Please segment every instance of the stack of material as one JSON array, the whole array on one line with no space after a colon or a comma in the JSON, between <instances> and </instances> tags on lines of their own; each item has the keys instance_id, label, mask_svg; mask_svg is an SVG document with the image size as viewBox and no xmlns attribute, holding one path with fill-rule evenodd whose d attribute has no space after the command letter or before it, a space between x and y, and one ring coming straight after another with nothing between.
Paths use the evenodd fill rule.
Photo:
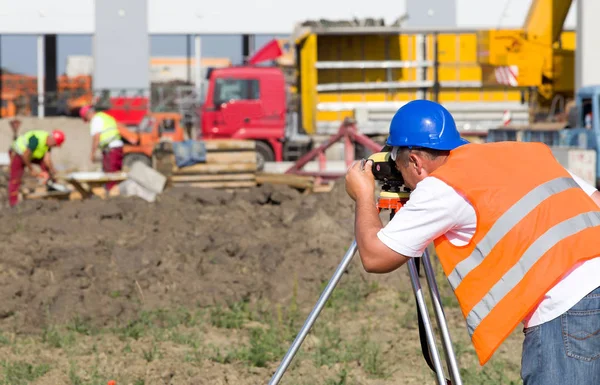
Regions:
<instances>
[{"instance_id":1,"label":"stack of material","mask_svg":"<svg viewBox=\"0 0 600 385\"><path fill-rule=\"evenodd\" d=\"M220 188L244 188L256 186L256 173L257 167L254 141L238 140L208 140L204 142L206 150L206 162L180 168L175 165L174 156L166 145L154 152L154 167L168 177L168 186L179 187Z\"/></svg>"}]
</instances>

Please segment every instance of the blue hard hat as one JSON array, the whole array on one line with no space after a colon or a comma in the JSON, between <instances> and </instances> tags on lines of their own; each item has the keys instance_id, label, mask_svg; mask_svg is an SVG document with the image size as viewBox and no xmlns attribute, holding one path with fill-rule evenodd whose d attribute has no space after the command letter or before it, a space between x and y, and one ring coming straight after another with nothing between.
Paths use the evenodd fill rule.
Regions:
<instances>
[{"instance_id":1,"label":"blue hard hat","mask_svg":"<svg viewBox=\"0 0 600 385\"><path fill-rule=\"evenodd\" d=\"M390 124L390 129L388 138L386 144L390 146L407 147L420 147L441 150L451 150L469 142L461 137L456 127L455 121L447 109L437 103L432 101L419 99L410 102L401 107L394 115Z\"/></svg>"}]
</instances>

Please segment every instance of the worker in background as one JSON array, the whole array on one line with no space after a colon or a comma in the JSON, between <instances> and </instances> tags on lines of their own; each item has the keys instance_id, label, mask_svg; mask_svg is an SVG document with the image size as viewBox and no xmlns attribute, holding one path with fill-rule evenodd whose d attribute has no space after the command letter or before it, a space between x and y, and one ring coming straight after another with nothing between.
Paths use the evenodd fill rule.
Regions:
<instances>
[{"instance_id":1,"label":"worker in background","mask_svg":"<svg viewBox=\"0 0 600 385\"><path fill-rule=\"evenodd\" d=\"M369 160L362 169L360 162L353 163L346 175L346 191L356 203L355 234L362 263L366 271L373 273L390 273L411 259L420 257L428 245L433 242L440 262L465 316L468 330L481 365L485 364L514 328L522 322L524 334L521 375L525 385L544 385L567 384L587 385L600 384L600 209L600 192L569 172L557 162L549 148L541 143L508 142L472 144L461 138L451 114L439 104L425 100L415 100L401 107L392 118L387 144L392 147L391 156L411 191L409 200L386 226L382 225L375 203L374 191L375 183Z\"/></svg>"},{"instance_id":2,"label":"worker in background","mask_svg":"<svg viewBox=\"0 0 600 385\"><path fill-rule=\"evenodd\" d=\"M94 164L96 150L100 149L102 153L102 170L105 172L118 172L122 170L123 156L123 142L120 135L116 120L108 114L103 112L96 112L92 106L83 106L80 111L80 115L84 122L90 122L90 130L92 138L92 144L90 160ZM110 191L117 182L108 182L105 186L106 190Z\"/></svg>"},{"instance_id":3,"label":"worker in background","mask_svg":"<svg viewBox=\"0 0 600 385\"><path fill-rule=\"evenodd\" d=\"M592 129L592 112L588 112L585 116L585 128L588 129Z\"/></svg>"},{"instance_id":4,"label":"worker in background","mask_svg":"<svg viewBox=\"0 0 600 385\"><path fill-rule=\"evenodd\" d=\"M19 119L15 118L10 121L11 130L13 134L13 141L17 139L19 133L20 125L21 127L21 122Z\"/></svg>"},{"instance_id":5,"label":"worker in background","mask_svg":"<svg viewBox=\"0 0 600 385\"><path fill-rule=\"evenodd\" d=\"M27 169L31 176L39 178L44 183L53 178L56 173L51 159L50 152L53 147L59 147L64 143L65 137L63 132L59 130L54 130L50 133L45 131L35 130L26 132L26 133L16 138L13 143L9 152L10 160L9 199L10 206L15 206L18 202L18 196L24 170ZM40 166L41 172L35 171L32 165L34 163Z\"/></svg>"}]
</instances>

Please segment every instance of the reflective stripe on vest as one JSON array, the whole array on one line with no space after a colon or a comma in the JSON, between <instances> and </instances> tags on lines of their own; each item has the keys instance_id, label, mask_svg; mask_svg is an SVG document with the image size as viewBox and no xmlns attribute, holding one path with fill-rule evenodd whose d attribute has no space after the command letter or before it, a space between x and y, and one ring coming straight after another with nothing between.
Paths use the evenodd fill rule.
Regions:
<instances>
[{"instance_id":1,"label":"reflective stripe on vest","mask_svg":"<svg viewBox=\"0 0 600 385\"><path fill-rule=\"evenodd\" d=\"M503 142L465 145L453 150L446 163L432 174L458 191L472 204L477 215L477 226L474 236L467 246L453 246L444 235L436 239L435 246L443 268L456 295L481 364L485 364L504 340L514 329L539 303L547 292L577 263L600 255L596 240L600 238L600 209L554 158L548 147L539 143Z\"/></svg>"},{"instance_id":2,"label":"reflective stripe on vest","mask_svg":"<svg viewBox=\"0 0 600 385\"><path fill-rule=\"evenodd\" d=\"M103 130L100 134L99 139L99 143L98 145L100 149L104 148L114 140L120 140L121 136L119 131L117 127L117 123L115 119L111 116L103 112L99 112L94 116L99 116L103 123Z\"/></svg>"},{"instance_id":3,"label":"reflective stripe on vest","mask_svg":"<svg viewBox=\"0 0 600 385\"><path fill-rule=\"evenodd\" d=\"M34 130L25 133L17 138L13 143L12 148L17 154L22 155L24 154L28 147L29 141L32 136L35 136L38 140L38 144L36 148L32 153L32 158L37 160L42 159L49 149L47 142L47 138L49 137L49 133L45 131L39 130Z\"/></svg>"}]
</instances>

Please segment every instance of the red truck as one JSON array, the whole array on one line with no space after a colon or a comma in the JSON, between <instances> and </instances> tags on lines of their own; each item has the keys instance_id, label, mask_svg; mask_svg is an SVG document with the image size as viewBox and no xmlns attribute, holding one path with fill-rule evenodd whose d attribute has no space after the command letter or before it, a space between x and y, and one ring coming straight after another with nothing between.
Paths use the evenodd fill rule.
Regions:
<instances>
[{"instance_id":1,"label":"red truck","mask_svg":"<svg viewBox=\"0 0 600 385\"><path fill-rule=\"evenodd\" d=\"M281 161L287 158L284 153L284 143L291 144L286 139L286 130L288 126L287 100L285 79L283 73L280 69L272 67L230 67L217 69L210 72L208 86L204 103L200 108L202 139L211 139L226 138L255 140L259 167L265 162L272 161ZM293 144L301 145L303 141Z\"/></svg>"},{"instance_id":2,"label":"red truck","mask_svg":"<svg viewBox=\"0 0 600 385\"><path fill-rule=\"evenodd\" d=\"M274 161L295 160L309 150L311 142L308 136L302 134L295 113L288 111L289 103L289 95L284 72L278 67L255 66L255 64L280 57L283 52L278 41L273 40L258 51L249 61L249 65L214 69L208 72L208 85L203 105L197 110L200 116L201 138L206 140L221 138L256 140L257 162L258 169L262 169L264 162Z\"/></svg>"}]
</instances>

